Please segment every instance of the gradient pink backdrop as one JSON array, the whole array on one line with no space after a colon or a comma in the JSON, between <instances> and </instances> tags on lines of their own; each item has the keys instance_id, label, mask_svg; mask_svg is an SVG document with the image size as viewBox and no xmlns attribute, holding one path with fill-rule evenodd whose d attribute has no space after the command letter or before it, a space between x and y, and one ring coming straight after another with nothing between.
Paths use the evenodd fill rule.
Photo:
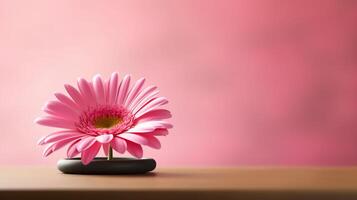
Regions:
<instances>
[{"instance_id":1,"label":"gradient pink backdrop","mask_svg":"<svg viewBox=\"0 0 357 200\"><path fill-rule=\"evenodd\" d=\"M33 119L41 114L40 109L46 100L53 97L54 91L63 91L63 83L74 83L78 76L89 78L98 73L107 76L114 71L124 74L129 73L136 78L143 76L161 88L161 94L169 98L175 127L169 136L162 139L163 147L161 151L145 149L145 156L156 157L161 166L242 165L352 165L357 163L357 1L163 1L6 1L0 0L0 123L1 127L0 150L0 164L53 164L64 155L64 151L56 153L46 159L41 158L42 148L36 145L37 139L51 130L33 124Z\"/></svg>"}]
</instances>

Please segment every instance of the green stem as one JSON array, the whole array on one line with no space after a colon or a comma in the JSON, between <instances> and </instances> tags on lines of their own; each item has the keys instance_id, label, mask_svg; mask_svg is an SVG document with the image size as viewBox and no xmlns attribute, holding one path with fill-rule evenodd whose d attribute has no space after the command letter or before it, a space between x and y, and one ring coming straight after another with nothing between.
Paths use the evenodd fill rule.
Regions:
<instances>
[{"instance_id":1,"label":"green stem","mask_svg":"<svg viewBox=\"0 0 357 200\"><path fill-rule=\"evenodd\" d=\"M113 158L113 151L111 146L109 146L109 148L107 160L112 160Z\"/></svg>"}]
</instances>

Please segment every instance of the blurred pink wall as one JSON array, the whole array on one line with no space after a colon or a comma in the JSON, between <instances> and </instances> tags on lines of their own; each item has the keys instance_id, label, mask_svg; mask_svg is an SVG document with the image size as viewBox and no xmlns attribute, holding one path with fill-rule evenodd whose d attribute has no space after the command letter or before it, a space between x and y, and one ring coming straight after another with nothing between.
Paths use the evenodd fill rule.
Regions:
<instances>
[{"instance_id":1,"label":"blurred pink wall","mask_svg":"<svg viewBox=\"0 0 357 200\"><path fill-rule=\"evenodd\" d=\"M162 139L163 147L161 151L145 149L145 156L157 158L161 166L246 165L352 165L357 163L357 1L174 1L36 1L0 0L0 127L0 164L43 164L54 165L56 160L64 157L64 152L58 152L45 159L41 157L42 148L36 145L37 139L53 130L34 125L32 120L41 114L40 109L46 100L53 97L54 91L63 91L63 83L74 83L78 76L89 78L98 73L107 77L113 70L122 74L131 73L135 79L145 75L151 84L158 84L162 94L171 100L168 107L173 111L175 127L169 136Z\"/></svg>"}]
</instances>

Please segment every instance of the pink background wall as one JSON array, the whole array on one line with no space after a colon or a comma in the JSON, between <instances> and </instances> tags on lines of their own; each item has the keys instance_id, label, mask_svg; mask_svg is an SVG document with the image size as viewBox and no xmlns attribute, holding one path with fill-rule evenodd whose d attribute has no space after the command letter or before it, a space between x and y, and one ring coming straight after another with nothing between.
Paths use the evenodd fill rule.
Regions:
<instances>
[{"instance_id":1,"label":"pink background wall","mask_svg":"<svg viewBox=\"0 0 357 200\"><path fill-rule=\"evenodd\" d=\"M6 1L0 0L0 135L0 164L46 164L51 165L64 156L64 152L58 152L45 159L41 157L42 148L36 145L37 139L51 130L33 124L33 119L41 114L40 107L57 91L63 91L63 83L74 83L78 76L90 78L97 73L107 76L113 71L132 74L135 79L145 75L151 83L156 83L161 89L161 94L171 99L169 107L173 111L175 128L168 137L162 139L163 147L161 151L145 149L145 156L156 157L161 166L240 165L357 165L357 1L163 1Z\"/></svg>"}]
</instances>

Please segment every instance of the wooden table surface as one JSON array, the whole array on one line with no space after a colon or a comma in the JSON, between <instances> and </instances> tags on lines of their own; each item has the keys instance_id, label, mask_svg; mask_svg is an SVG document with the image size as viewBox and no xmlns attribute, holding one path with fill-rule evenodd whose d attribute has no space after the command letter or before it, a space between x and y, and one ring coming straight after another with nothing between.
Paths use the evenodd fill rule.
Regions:
<instances>
[{"instance_id":1,"label":"wooden table surface","mask_svg":"<svg viewBox=\"0 0 357 200\"><path fill-rule=\"evenodd\" d=\"M70 175L62 174L54 168L28 167L0 167L0 199L35 199L95 199L102 198L121 199L156 199L217 199L221 198L228 199L357 199L357 167L343 168L267 168L263 167L243 168L158 168L155 172L142 175L122 175L118 176L98 175Z\"/></svg>"}]
</instances>

